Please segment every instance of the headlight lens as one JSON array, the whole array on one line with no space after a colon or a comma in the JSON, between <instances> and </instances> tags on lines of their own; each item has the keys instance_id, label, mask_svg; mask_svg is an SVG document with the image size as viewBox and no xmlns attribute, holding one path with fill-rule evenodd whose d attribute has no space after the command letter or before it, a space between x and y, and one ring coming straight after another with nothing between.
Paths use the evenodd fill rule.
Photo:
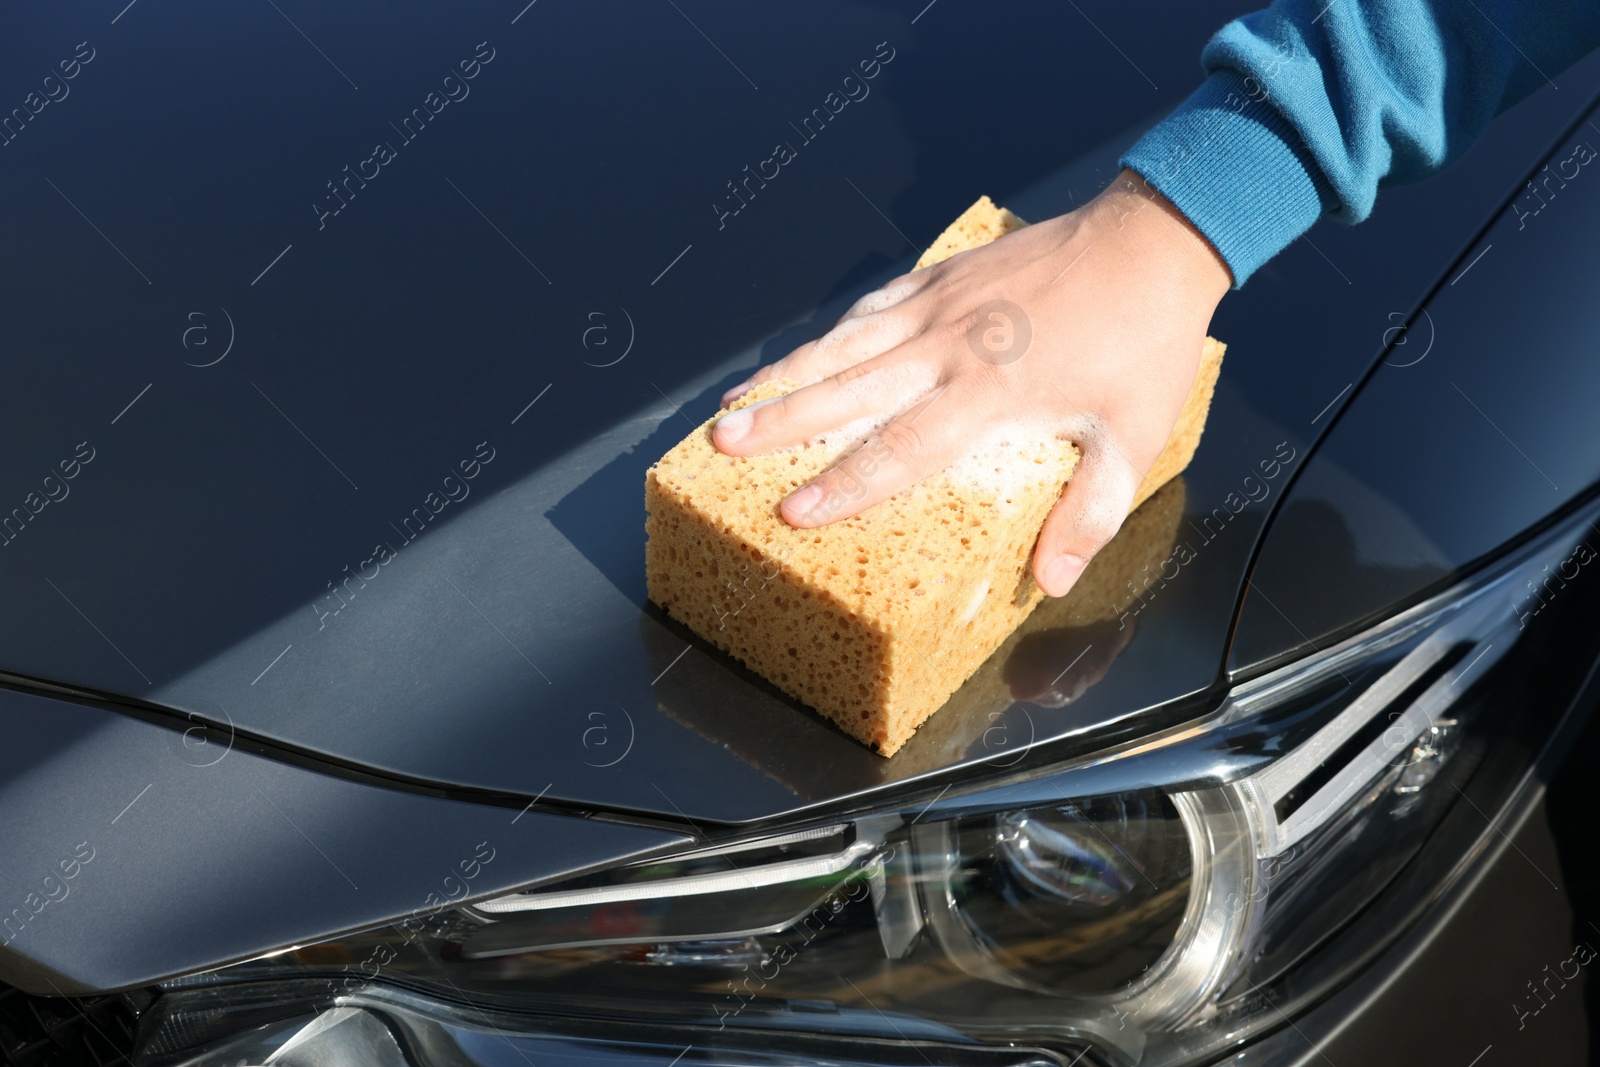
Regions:
<instances>
[{"instance_id":1,"label":"headlight lens","mask_svg":"<svg viewBox=\"0 0 1600 1067\"><path fill-rule=\"evenodd\" d=\"M1556 532L1490 571L1355 638L1237 688L1207 720L1125 749L812 825L740 839L402 921L364 934L284 952L177 984L215 996L219 982L295 983L327 1000L388 987L498 1010L565 1018L654 1020L721 1030L888 1031L902 1038L1024 1042L1113 1063L1178 1064L1213 1055L1284 1017L1263 990L1281 982L1301 1004L1325 991L1418 914L1445 877L1401 878L1471 787L1501 789L1482 801L1498 806L1526 769L1527 753L1495 752L1508 717L1483 714L1496 700L1493 668L1527 644L1515 606L1529 577L1564 557L1576 537ZM165 998L161 1025L196 1027L180 995ZM1359 946L1340 933L1365 924Z\"/></svg>"},{"instance_id":2,"label":"headlight lens","mask_svg":"<svg viewBox=\"0 0 1600 1067\"><path fill-rule=\"evenodd\" d=\"M1103 1008L1142 1013L1146 1022L1174 1021L1192 1009L1217 976L1201 973L1228 962L1227 946L1240 937L1243 911L1215 907L1211 899L1219 892L1247 891L1253 847L1244 807L1229 789L1192 792L1144 791L919 825L912 835L924 866L922 907L937 941L949 959L968 975L1054 997L1077 997Z\"/></svg>"}]
</instances>

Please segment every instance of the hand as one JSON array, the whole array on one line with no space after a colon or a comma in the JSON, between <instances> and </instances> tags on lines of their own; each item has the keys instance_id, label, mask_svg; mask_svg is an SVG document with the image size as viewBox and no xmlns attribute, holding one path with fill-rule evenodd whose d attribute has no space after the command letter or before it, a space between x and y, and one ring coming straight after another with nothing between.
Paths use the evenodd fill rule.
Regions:
<instances>
[{"instance_id":1,"label":"hand","mask_svg":"<svg viewBox=\"0 0 1600 1067\"><path fill-rule=\"evenodd\" d=\"M1033 558L1033 575L1047 595L1066 595L1092 556L1116 533L1132 505L1138 486L1166 443L1194 380L1211 314L1231 284L1230 270L1206 240L1176 209L1132 172L1124 171L1108 189L1077 211L1030 226L889 283L862 298L830 332L763 369L724 397L724 404L761 381L787 376L804 387L722 417L713 430L713 443L726 454L751 455L803 442L857 419L890 417L870 446L877 461L864 493L836 494L837 468L824 473L783 500L780 513L793 527L810 528L852 516L950 465L977 442L986 425L1000 419L1047 426L1079 447L1083 457L1040 532ZM1031 340L1023 352L1006 351L1023 333L1030 326ZM996 318L984 305L997 300L1012 306Z\"/></svg>"}]
</instances>

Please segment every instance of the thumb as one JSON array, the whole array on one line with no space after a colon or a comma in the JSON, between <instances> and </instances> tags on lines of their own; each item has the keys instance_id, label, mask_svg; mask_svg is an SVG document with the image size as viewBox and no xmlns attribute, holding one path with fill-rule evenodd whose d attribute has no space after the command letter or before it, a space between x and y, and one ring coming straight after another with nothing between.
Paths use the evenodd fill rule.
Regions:
<instances>
[{"instance_id":1,"label":"thumb","mask_svg":"<svg viewBox=\"0 0 1600 1067\"><path fill-rule=\"evenodd\" d=\"M1043 525L1034 551L1033 568L1034 578L1047 595L1060 598L1070 591L1091 559L1115 536L1132 507L1142 476L1124 456L1104 443L1100 447L1085 451L1062 494Z\"/></svg>"}]
</instances>

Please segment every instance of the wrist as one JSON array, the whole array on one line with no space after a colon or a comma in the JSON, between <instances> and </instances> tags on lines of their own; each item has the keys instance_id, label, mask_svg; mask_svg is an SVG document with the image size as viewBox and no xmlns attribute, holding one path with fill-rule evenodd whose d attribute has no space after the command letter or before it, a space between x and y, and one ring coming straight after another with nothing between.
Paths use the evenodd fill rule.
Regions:
<instances>
[{"instance_id":1,"label":"wrist","mask_svg":"<svg viewBox=\"0 0 1600 1067\"><path fill-rule=\"evenodd\" d=\"M1122 156L1121 165L1144 176L1211 240L1229 265L1238 285L1242 285L1257 269L1314 225L1325 212L1342 211L1349 222L1361 216L1331 184L1299 131L1255 79L1223 66L1215 70L1176 110L1149 130Z\"/></svg>"},{"instance_id":2,"label":"wrist","mask_svg":"<svg viewBox=\"0 0 1600 1067\"><path fill-rule=\"evenodd\" d=\"M1210 241L1177 207L1148 184L1140 174L1126 168L1089 205L1098 229L1113 228L1129 247L1140 268L1150 272L1150 277L1168 277L1185 292L1203 296L1213 308L1235 283L1230 267Z\"/></svg>"}]
</instances>

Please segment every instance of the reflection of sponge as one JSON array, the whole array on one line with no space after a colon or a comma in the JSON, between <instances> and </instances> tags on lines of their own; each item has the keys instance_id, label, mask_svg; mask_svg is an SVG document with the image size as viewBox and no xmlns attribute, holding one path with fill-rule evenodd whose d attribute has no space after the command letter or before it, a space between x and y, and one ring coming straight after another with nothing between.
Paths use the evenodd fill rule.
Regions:
<instances>
[{"instance_id":1,"label":"reflection of sponge","mask_svg":"<svg viewBox=\"0 0 1600 1067\"><path fill-rule=\"evenodd\" d=\"M856 516L813 531L791 528L777 513L781 499L838 460L853 442L832 439L755 457L726 457L711 444L711 419L693 432L646 473L648 595L667 613L884 755L894 753L1035 607L1043 595L1031 578L1030 559L1037 533L1079 456L1067 441L1001 430L983 451ZM1224 346L1208 338L1199 374L1168 445L1140 488L1136 504L1188 464L1202 429ZM1023 224L984 198L962 215L923 258L932 262L993 239ZM736 408L795 388L794 382L774 381L759 386L731 405Z\"/></svg>"}]
</instances>

